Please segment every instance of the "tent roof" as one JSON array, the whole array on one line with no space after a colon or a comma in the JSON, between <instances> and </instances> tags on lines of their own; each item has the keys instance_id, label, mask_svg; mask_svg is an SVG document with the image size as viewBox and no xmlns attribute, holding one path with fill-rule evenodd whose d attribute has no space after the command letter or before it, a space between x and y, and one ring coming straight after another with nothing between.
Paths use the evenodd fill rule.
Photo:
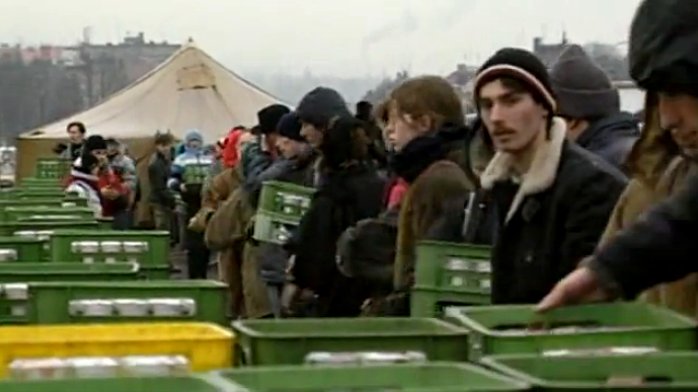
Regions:
<instances>
[{"instance_id":1,"label":"tent roof","mask_svg":"<svg viewBox=\"0 0 698 392\"><path fill-rule=\"evenodd\" d=\"M194 45L190 43L184 46L159 66L127 87L111 96L98 105L79 113L20 135L20 139L66 139L66 125L74 120L84 122L89 132L109 137L128 139L151 137L158 131L164 132L169 131L179 139L191 128L199 129L207 141L211 142L225 134L232 127L240 124L250 126L257 123L256 114L261 108L281 101L226 68Z\"/></svg>"}]
</instances>

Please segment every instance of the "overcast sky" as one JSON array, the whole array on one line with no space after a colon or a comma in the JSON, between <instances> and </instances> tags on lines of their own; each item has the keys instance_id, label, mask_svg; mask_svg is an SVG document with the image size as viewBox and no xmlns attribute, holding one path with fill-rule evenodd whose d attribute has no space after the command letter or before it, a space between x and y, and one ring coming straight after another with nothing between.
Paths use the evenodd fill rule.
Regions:
<instances>
[{"instance_id":1,"label":"overcast sky","mask_svg":"<svg viewBox=\"0 0 698 392\"><path fill-rule=\"evenodd\" d=\"M408 69L414 73L448 73L457 62L480 63L498 48L505 46L530 47L533 36L543 35L547 41L558 41L564 28L570 40L581 43L596 41L618 43L626 40L629 24L639 0L169 0L0 0L0 41L34 44L41 43L74 44L81 38L83 27L91 25L93 42L116 41L128 32L144 31L147 37L156 40L183 41L192 36L200 46L229 67L245 72L270 72L283 71L299 73L307 69L317 74L347 75L391 74L400 69Z\"/></svg>"}]
</instances>

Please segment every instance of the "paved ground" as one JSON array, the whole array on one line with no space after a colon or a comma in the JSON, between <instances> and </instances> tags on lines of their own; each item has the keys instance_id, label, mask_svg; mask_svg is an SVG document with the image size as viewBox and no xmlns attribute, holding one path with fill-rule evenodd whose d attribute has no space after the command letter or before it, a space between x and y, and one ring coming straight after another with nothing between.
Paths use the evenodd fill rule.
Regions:
<instances>
[{"instance_id":1,"label":"paved ground","mask_svg":"<svg viewBox=\"0 0 698 392\"><path fill-rule=\"evenodd\" d=\"M175 267L181 271L177 272L174 272L172 276L175 279L185 279L187 275L187 264L186 251L176 248L170 251L170 259ZM215 255L213 255L211 261L209 262L208 275L208 279L216 280L218 279L216 259Z\"/></svg>"}]
</instances>

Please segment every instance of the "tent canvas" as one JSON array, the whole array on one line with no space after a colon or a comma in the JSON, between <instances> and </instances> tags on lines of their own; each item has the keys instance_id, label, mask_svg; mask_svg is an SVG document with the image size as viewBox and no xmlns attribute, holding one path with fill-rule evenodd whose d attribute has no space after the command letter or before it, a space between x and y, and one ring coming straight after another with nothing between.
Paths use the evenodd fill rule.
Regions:
<instances>
[{"instance_id":1,"label":"tent canvas","mask_svg":"<svg viewBox=\"0 0 698 392\"><path fill-rule=\"evenodd\" d=\"M175 137L182 138L188 129L196 128L202 132L206 142L212 143L234 126L240 124L250 126L256 124L256 112L269 104L282 103L278 99L232 72L191 43L184 46L163 63L127 87L93 107L69 117L24 133L18 137L18 178L32 175L37 157L52 156L51 148L58 142L66 140L66 125L74 120L84 122L90 134L99 134L126 142L133 156L139 161L152 152L152 139L156 131L170 131Z\"/></svg>"}]
</instances>

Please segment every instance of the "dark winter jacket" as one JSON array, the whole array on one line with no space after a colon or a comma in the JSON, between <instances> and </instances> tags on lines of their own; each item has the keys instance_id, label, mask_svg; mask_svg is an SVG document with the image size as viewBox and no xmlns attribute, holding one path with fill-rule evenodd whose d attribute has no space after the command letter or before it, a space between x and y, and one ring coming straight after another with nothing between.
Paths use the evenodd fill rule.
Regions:
<instances>
[{"instance_id":1,"label":"dark winter jacket","mask_svg":"<svg viewBox=\"0 0 698 392\"><path fill-rule=\"evenodd\" d=\"M262 146L263 140L259 136L257 142L249 143L243 149L241 162L242 166L242 172L244 180L244 187L246 191L253 191L258 188L260 183L257 177L264 172L274 163L275 157L272 153L263 149Z\"/></svg>"},{"instance_id":2,"label":"dark winter jacket","mask_svg":"<svg viewBox=\"0 0 698 392\"><path fill-rule=\"evenodd\" d=\"M541 300L559 280L576 267L583 258L594 250L617 200L625 185L625 176L602 159L565 139L566 128L563 120L556 118L551 129L551 139L536 152L528 172L521 181L514 179L512 168L512 156L505 153L497 153L481 177L483 188L490 190L498 220L497 238L492 253L493 276L492 301L497 304L512 303L535 303Z\"/></svg>"},{"instance_id":3,"label":"dark winter jacket","mask_svg":"<svg viewBox=\"0 0 698 392\"><path fill-rule=\"evenodd\" d=\"M357 315L363 298L359 294L355 295L342 291L349 288L353 289L357 287L340 275L336 265L336 242L343 231L360 220L378 215L382 206L382 195L385 183L368 164L345 169L341 172L325 174L318 191L314 196L309 210L303 217L296 233L287 248L296 256L293 271L295 282L299 287L313 290L321 299L324 309L320 313L324 315L346 316Z\"/></svg>"},{"instance_id":4,"label":"dark winter jacket","mask_svg":"<svg viewBox=\"0 0 698 392\"><path fill-rule=\"evenodd\" d=\"M78 159L82 152L84 143L82 142L77 144L73 143L69 143L66 149L62 151L60 157L66 159L70 160L72 162Z\"/></svg>"},{"instance_id":5,"label":"dark winter jacket","mask_svg":"<svg viewBox=\"0 0 698 392\"><path fill-rule=\"evenodd\" d=\"M640 135L637 121L631 114L622 112L615 115L609 116L596 121L590 124L588 128L580 135L576 141L578 145L600 156L617 168L620 169L633 146Z\"/></svg>"},{"instance_id":6,"label":"dark winter jacket","mask_svg":"<svg viewBox=\"0 0 698 392\"><path fill-rule=\"evenodd\" d=\"M263 170L255 174L252 178L248 178L244 186L245 191L251 196L252 205L256 207L258 198L264 182L273 180L293 183L309 187L313 187L314 174L313 165L317 158L318 154L309 147L300 157L291 159L281 158L275 160Z\"/></svg>"},{"instance_id":7,"label":"dark winter jacket","mask_svg":"<svg viewBox=\"0 0 698 392\"><path fill-rule=\"evenodd\" d=\"M152 157L148 167L148 176L150 184L150 202L170 208L175 208L175 199L172 191L167 186L167 182L171 175L170 170L171 166L170 162L165 156L158 152L156 152Z\"/></svg>"},{"instance_id":8,"label":"dark winter jacket","mask_svg":"<svg viewBox=\"0 0 698 392\"><path fill-rule=\"evenodd\" d=\"M418 241L433 240L458 242L463 240L463 212L472 193L478 186L472 167L477 165L477 157L481 155L482 151L472 151L473 144L464 140L475 140L473 132L465 128L445 128L432 135L422 136L411 141L393 159L393 168L396 174L411 184L403 199L399 220L394 284L396 290L406 290L412 285L415 260L415 251Z\"/></svg>"}]
</instances>

